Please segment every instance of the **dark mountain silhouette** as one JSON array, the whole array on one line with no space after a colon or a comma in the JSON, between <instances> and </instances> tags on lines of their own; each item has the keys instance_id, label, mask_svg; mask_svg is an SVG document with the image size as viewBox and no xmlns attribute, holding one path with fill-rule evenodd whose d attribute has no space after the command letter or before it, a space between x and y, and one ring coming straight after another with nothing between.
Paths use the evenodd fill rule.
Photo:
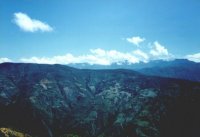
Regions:
<instances>
[{"instance_id":1,"label":"dark mountain silhouette","mask_svg":"<svg viewBox=\"0 0 200 137\"><path fill-rule=\"evenodd\" d=\"M0 65L0 127L5 128L12 129L26 133L34 137L58 137L62 136L91 137L192 137L200 136L200 83L176 79L147 76L131 70L118 69L114 70L91 70L85 69L81 70L61 65L16 64L10 63L4 63Z\"/></svg>"}]
</instances>

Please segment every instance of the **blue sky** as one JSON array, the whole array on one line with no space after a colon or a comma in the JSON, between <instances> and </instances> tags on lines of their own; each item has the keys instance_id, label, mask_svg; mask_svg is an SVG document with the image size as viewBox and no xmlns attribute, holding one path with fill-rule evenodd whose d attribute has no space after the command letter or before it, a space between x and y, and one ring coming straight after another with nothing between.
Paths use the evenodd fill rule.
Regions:
<instances>
[{"instance_id":1,"label":"blue sky","mask_svg":"<svg viewBox=\"0 0 200 137\"><path fill-rule=\"evenodd\" d=\"M200 0L169 0L165 1L155 0L0 0L0 62L8 61L21 62L48 63L59 63L63 64L74 63L88 62L92 64L96 62L100 64L109 64L113 62L118 62L128 60L132 63L140 61L146 62L155 59L186 58L198 62L200 62L200 10Z\"/></svg>"}]
</instances>

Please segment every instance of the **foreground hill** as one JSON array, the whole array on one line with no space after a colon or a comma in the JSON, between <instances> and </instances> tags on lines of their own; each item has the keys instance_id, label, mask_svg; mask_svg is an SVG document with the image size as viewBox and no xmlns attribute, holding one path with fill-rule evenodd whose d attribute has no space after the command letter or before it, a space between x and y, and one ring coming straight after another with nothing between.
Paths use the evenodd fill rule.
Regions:
<instances>
[{"instance_id":1,"label":"foreground hill","mask_svg":"<svg viewBox=\"0 0 200 137\"><path fill-rule=\"evenodd\" d=\"M120 69L116 70L82 70L60 65L17 64L7 63L0 64L0 127L12 128L35 137L58 137L62 136L91 137L189 137L200 136L200 111L199 107L200 103L200 83L174 79L146 76L133 71Z\"/></svg>"}]
</instances>

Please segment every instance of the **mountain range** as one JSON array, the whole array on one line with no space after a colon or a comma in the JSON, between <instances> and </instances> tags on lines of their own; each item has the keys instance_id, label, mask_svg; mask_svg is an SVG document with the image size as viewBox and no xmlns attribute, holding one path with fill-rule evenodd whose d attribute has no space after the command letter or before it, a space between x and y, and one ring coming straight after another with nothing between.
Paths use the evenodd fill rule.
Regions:
<instances>
[{"instance_id":1,"label":"mountain range","mask_svg":"<svg viewBox=\"0 0 200 137\"><path fill-rule=\"evenodd\" d=\"M121 69L103 69L99 70L85 69L79 69L61 65L32 64L16 63L2 63L0 66L0 135L7 137L9 133L14 133L9 136L20 137L13 134L36 137L193 137L200 136L200 111L199 107L200 101L200 82L170 78L163 78L159 76L150 76L142 74L133 70ZM182 64L183 66L188 65L183 62L178 67Z\"/></svg>"},{"instance_id":2,"label":"mountain range","mask_svg":"<svg viewBox=\"0 0 200 137\"><path fill-rule=\"evenodd\" d=\"M82 69L125 69L134 70L147 75L158 76L172 78L184 79L187 80L196 81L200 82L200 63L193 62L186 59L177 59L173 60L166 61L162 60L156 60L145 63L143 62L133 64L127 63L129 62L118 63L114 63L110 65L93 65L85 63L78 64L69 64L69 66Z\"/></svg>"}]
</instances>

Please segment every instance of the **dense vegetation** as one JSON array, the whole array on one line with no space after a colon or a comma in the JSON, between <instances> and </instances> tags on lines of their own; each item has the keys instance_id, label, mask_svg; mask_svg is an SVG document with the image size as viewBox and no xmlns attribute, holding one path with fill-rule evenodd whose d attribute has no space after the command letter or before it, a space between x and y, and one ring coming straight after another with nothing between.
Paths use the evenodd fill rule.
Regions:
<instances>
[{"instance_id":1,"label":"dense vegetation","mask_svg":"<svg viewBox=\"0 0 200 137\"><path fill-rule=\"evenodd\" d=\"M121 69L113 70L82 70L60 65L17 64L7 63L2 63L0 67L0 127L4 127L14 129L23 133L27 133L34 137L99 137L187 137L200 136L200 111L199 107L200 101L200 83L175 79L146 76L134 71Z\"/></svg>"}]
</instances>

